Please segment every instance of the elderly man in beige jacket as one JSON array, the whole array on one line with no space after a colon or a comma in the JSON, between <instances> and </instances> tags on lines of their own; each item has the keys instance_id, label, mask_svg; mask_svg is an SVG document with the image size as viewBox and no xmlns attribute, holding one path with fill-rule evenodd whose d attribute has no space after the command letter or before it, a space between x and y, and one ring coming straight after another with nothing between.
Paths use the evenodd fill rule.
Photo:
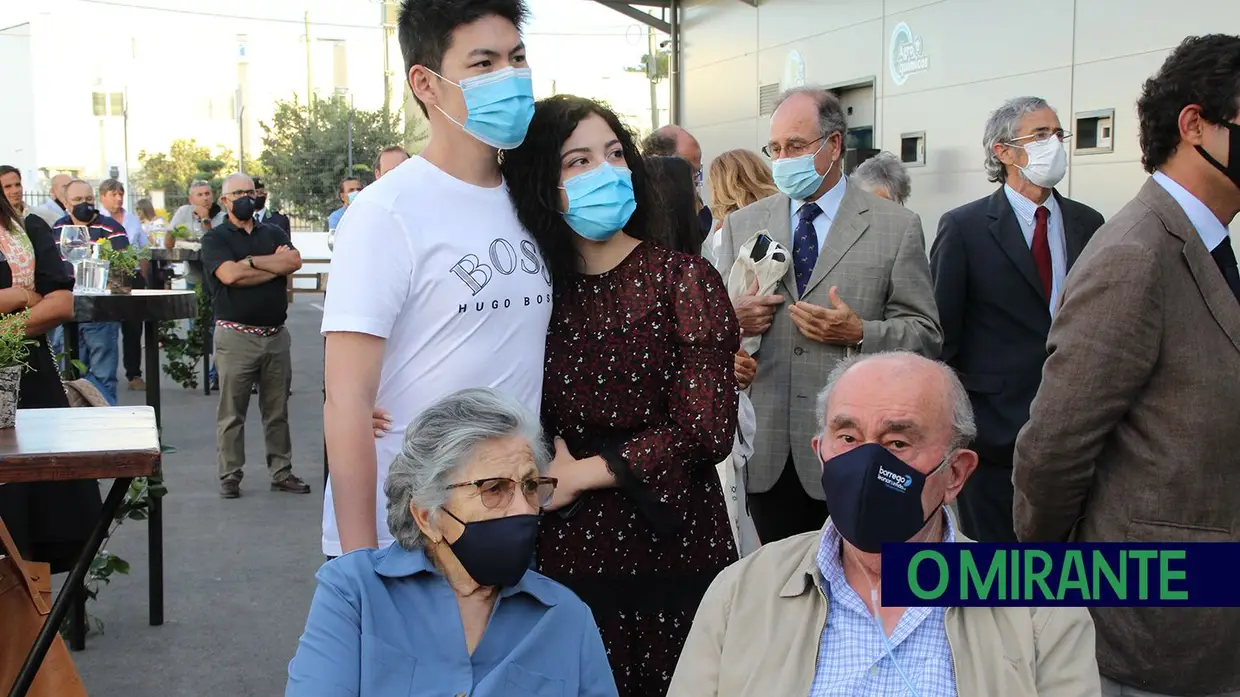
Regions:
<instances>
[{"instance_id":1,"label":"elderly man in beige jacket","mask_svg":"<svg viewBox=\"0 0 1240 697\"><path fill-rule=\"evenodd\" d=\"M968 542L956 530L947 508L977 465L978 456L966 447L977 432L968 397L956 375L945 365L904 351L847 358L832 372L817 402L821 432L812 443L823 463L823 485L832 516L823 529L769 544L718 575L699 608L667 697L739 697L915 694L921 697L1095 697L1101 694L1092 620L1083 608L883 607L880 593L882 542ZM890 488L865 486L870 478L894 474L908 478L910 497L892 497Z\"/></svg>"}]
</instances>

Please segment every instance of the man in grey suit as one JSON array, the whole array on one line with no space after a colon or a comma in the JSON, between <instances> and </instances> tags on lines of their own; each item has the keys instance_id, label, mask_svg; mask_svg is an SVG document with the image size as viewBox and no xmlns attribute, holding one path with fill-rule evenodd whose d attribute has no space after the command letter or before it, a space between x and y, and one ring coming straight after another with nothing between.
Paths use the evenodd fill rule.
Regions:
<instances>
[{"instance_id":1,"label":"man in grey suit","mask_svg":"<svg viewBox=\"0 0 1240 697\"><path fill-rule=\"evenodd\" d=\"M730 214L722 227L718 267L726 279L742 245L758 232L764 232L793 252L793 262L772 296L745 296L734 303L744 335L764 335L757 355L758 371L750 392L758 421L753 455L745 470L749 509L763 544L822 527L828 513L820 483L821 465L810 442L821 429L815 418L815 398L836 364L851 353L908 350L933 358L939 354L941 339L920 217L903 207L849 184L842 171L846 125L840 102L830 91L799 87L780 95L771 123L770 142L762 151L773 159L773 175L781 192Z\"/></svg>"},{"instance_id":2,"label":"man in grey suit","mask_svg":"<svg viewBox=\"0 0 1240 697\"><path fill-rule=\"evenodd\" d=\"M1240 388L1240 273L1227 227L1240 210L1240 36L1213 35L1186 39L1146 84L1137 105L1144 167L1152 174L1133 200L1097 231L1070 274L1049 333L1048 356L1029 420L1016 441L1014 463L1014 513L1016 533L1025 542L1240 542L1240 430L1236 425ZM1093 607L1104 695L1151 697L1162 695L1240 695L1240 608Z\"/></svg>"}]
</instances>

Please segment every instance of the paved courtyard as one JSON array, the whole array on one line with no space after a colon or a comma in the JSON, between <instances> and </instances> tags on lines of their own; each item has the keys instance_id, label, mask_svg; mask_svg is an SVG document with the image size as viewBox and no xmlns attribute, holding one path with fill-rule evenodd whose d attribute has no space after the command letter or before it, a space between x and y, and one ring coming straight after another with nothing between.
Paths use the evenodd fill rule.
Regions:
<instances>
[{"instance_id":1,"label":"paved courtyard","mask_svg":"<svg viewBox=\"0 0 1240 697\"><path fill-rule=\"evenodd\" d=\"M269 491L257 398L252 399L246 434L247 462L240 500L219 498L214 437L217 396L184 389L165 378L163 385L164 441L178 449L163 459L168 493L165 502L165 625L148 626L147 593L147 530L144 522L126 521L106 548L132 563L129 576L116 576L87 607L91 615L103 622L103 633L89 635L86 650L73 654L91 697L138 697L269 696L283 694L287 664L294 653L314 588L314 573L323 560L319 546L322 494L322 343L318 333L321 297L302 294L290 308L294 369L290 414L294 451L294 471L312 485L310 496ZM143 404L142 393L126 391L121 385L122 404Z\"/></svg>"}]
</instances>

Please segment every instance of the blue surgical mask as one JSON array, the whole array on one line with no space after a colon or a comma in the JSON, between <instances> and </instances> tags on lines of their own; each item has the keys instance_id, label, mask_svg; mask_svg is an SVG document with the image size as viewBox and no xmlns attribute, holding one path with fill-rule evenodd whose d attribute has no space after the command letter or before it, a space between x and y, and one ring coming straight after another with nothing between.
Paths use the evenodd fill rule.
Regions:
<instances>
[{"instance_id":1,"label":"blue surgical mask","mask_svg":"<svg viewBox=\"0 0 1240 697\"><path fill-rule=\"evenodd\" d=\"M360 192L360 190L356 190L348 193L347 196L348 205L352 205Z\"/></svg>"},{"instance_id":2,"label":"blue surgical mask","mask_svg":"<svg viewBox=\"0 0 1240 697\"><path fill-rule=\"evenodd\" d=\"M826 137L816 152L798 157L775 160L772 166L772 172L777 188L791 199L798 200L805 200L816 192L826 177L834 166L834 161L829 167L826 173L818 174L814 161L816 156L830 139Z\"/></svg>"},{"instance_id":3,"label":"blue surgical mask","mask_svg":"<svg viewBox=\"0 0 1240 697\"><path fill-rule=\"evenodd\" d=\"M462 89L468 116L464 124L458 122L437 106L441 113L479 141L498 149L513 149L523 142L535 110L531 71L525 68L521 69L509 67L497 71L469 78L455 84L432 71L430 72Z\"/></svg>"},{"instance_id":4,"label":"blue surgical mask","mask_svg":"<svg viewBox=\"0 0 1240 697\"><path fill-rule=\"evenodd\" d=\"M592 241L605 241L611 238L626 225L636 209L636 204L631 175L628 169L603 164L591 170L568 179L563 185L568 199L568 209L564 216L571 228L581 236Z\"/></svg>"}]
</instances>

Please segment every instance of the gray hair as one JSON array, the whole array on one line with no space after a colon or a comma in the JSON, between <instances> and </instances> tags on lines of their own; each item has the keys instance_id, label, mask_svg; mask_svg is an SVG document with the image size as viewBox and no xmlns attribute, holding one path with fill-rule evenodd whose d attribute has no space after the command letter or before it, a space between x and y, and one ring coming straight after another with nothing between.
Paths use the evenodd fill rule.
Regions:
<instances>
[{"instance_id":1,"label":"gray hair","mask_svg":"<svg viewBox=\"0 0 1240 697\"><path fill-rule=\"evenodd\" d=\"M930 364L936 367L947 380L952 417L951 431L952 435L948 445L947 454L969 445L977 435L977 428L968 394L955 371L944 363L926 358L910 351L892 351L873 354L854 354L839 362L829 374L826 385L817 397L816 412L819 425L825 424L827 408L831 394L839 380L852 368L859 364L872 360L893 359L901 359L915 363Z\"/></svg>"},{"instance_id":2,"label":"gray hair","mask_svg":"<svg viewBox=\"0 0 1240 697\"><path fill-rule=\"evenodd\" d=\"M836 132L840 133L842 138L847 132L846 120L843 108L837 96L829 90L816 87L804 86L789 89L780 94L773 107L777 110L786 101L794 95L806 95L812 98L817 106L820 135L825 138Z\"/></svg>"},{"instance_id":3,"label":"gray hair","mask_svg":"<svg viewBox=\"0 0 1240 697\"><path fill-rule=\"evenodd\" d=\"M199 179L191 182L187 190L187 191L191 191L196 188L203 187L211 188L211 185L209 181Z\"/></svg>"},{"instance_id":4,"label":"gray hair","mask_svg":"<svg viewBox=\"0 0 1240 697\"><path fill-rule=\"evenodd\" d=\"M908 172L898 157L891 152L883 151L868 159L855 169L851 178L864 189L873 193L877 189L884 189L899 205L904 205L911 192L911 182Z\"/></svg>"},{"instance_id":5,"label":"gray hair","mask_svg":"<svg viewBox=\"0 0 1240 697\"><path fill-rule=\"evenodd\" d=\"M983 141L984 153L984 164L989 181L999 183L1006 182L1007 172L1005 165L1000 161L995 153L995 145L1010 143L1017 136L1021 119L1026 115L1045 108L1051 108L1047 101L1039 97L1026 96L1010 99L990 115L985 125Z\"/></svg>"},{"instance_id":6,"label":"gray hair","mask_svg":"<svg viewBox=\"0 0 1240 697\"><path fill-rule=\"evenodd\" d=\"M118 179L110 178L103 181L100 185L98 190L100 195L102 195L106 193L117 192L124 194L125 190L123 185Z\"/></svg>"},{"instance_id":7,"label":"gray hair","mask_svg":"<svg viewBox=\"0 0 1240 697\"><path fill-rule=\"evenodd\" d=\"M387 503L387 519L390 532L403 549L412 550L424 546L426 541L410 510L410 503L422 510L437 512L448 500L449 488L478 446L488 441L509 436L521 436L529 442L539 472L545 472L550 463L551 454L542 437L542 431L537 418L519 403L491 388L472 388L453 393L424 411L410 424L405 434L401 452L392 463L384 487Z\"/></svg>"},{"instance_id":8,"label":"gray hair","mask_svg":"<svg viewBox=\"0 0 1240 697\"><path fill-rule=\"evenodd\" d=\"M250 176L243 173L234 173L227 177L221 185L221 195L230 194L230 185L234 185L241 182L248 182L251 189L254 188L253 178Z\"/></svg>"}]
</instances>

